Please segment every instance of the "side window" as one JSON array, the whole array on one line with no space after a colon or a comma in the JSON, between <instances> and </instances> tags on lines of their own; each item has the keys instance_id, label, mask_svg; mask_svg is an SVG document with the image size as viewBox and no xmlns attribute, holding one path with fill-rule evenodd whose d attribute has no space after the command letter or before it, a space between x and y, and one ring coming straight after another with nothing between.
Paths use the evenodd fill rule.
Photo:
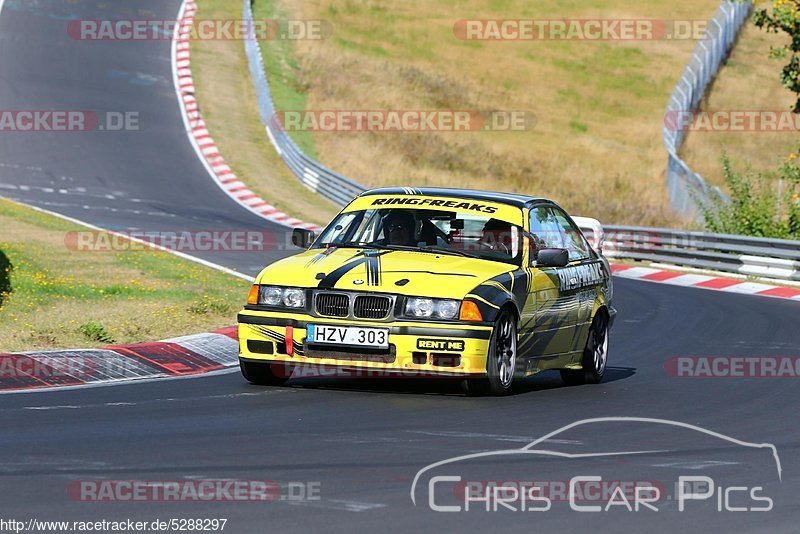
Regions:
<instances>
[{"instance_id":1,"label":"side window","mask_svg":"<svg viewBox=\"0 0 800 534\"><path fill-rule=\"evenodd\" d=\"M588 244L580 231L567 217L560 209L553 209L553 213L564 236L564 247L569 251L569 260L574 261L586 259L590 256Z\"/></svg>"},{"instance_id":2,"label":"side window","mask_svg":"<svg viewBox=\"0 0 800 534\"><path fill-rule=\"evenodd\" d=\"M532 256L538 253L538 251L544 248L565 248L561 228L551 209L547 207L533 208L530 212L530 231L532 235Z\"/></svg>"},{"instance_id":3,"label":"side window","mask_svg":"<svg viewBox=\"0 0 800 534\"><path fill-rule=\"evenodd\" d=\"M357 228L361 221L362 215L356 212L349 212L339 216L335 226L328 229L318 240L321 243L325 243L338 244L350 238Z\"/></svg>"}]
</instances>

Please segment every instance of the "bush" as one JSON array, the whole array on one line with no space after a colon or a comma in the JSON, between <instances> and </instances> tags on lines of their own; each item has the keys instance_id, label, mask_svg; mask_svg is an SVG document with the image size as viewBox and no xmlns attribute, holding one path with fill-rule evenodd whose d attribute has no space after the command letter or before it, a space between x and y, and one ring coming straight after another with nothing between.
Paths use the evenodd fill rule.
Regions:
<instances>
[{"instance_id":1,"label":"bush","mask_svg":"<svg viewBox=\"0 0 800 534\"><path fill-rule=\"evenodd\" d=\"M0 249L0 307L2 307L4 301L11 292L12 291L11 280L11 274L13 267L7 256Z\"/></svg>"},{"instance_id":2,"label":"bush","mask_svg":"<svg viewBox=\"0 0 800 534\"><path fill-rule=\"evenodd\" d=\"M82 325L78 328L79 332L89 339L93 341L105 343L114 343L115 339L106 330L102 324L91 321Z\"/></svg>"},{"instance_id":3,"label":"bush","mask_svg":"<svg viewBox=\"0 0 800 534\"><path fill-rule=\"evenodd\" d=\"M790 155L778 171L772 175L765 176L757 173L742 174L732 169L728 155L723 156L722 162L725 182L730 191L731 203L726 203L717 199L707 204L701 203L701 211L707 230L711 232L774 238L779 238L800 240L800 159L800 151Z\"/></svg>"},{"instance_id":4,"label":"bush","mask_svg":"<svg viewBox=\"0 0 800 534\"><path fill-rule=\"evenodd\" d=\"M192 304L187 309L191 314L204 316L207 315L229 315L233 313L233 309L229 303L221 299L208 297L210 296L204 295L200 301Z\"/></svg>"}]
</instances>

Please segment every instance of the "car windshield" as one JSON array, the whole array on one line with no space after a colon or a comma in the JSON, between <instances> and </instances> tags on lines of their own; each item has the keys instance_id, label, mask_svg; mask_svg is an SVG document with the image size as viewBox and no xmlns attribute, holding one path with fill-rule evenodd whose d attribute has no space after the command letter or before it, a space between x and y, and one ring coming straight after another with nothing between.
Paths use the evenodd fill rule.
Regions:
<instances>
[{"instance_id":1,"label":"car windshield","mask_svg":"<svg viewBox=\"0 0 800 534\"><path fill-rule=\"evenodd\" d=\"M480 215L443 210L394 209L372 209L342 213L326 228L314 244L314 248L343 247L374 248L392 250L409 250L465 256L520 265L522 228L505 221Z\"/></svg>"}]
</instances>

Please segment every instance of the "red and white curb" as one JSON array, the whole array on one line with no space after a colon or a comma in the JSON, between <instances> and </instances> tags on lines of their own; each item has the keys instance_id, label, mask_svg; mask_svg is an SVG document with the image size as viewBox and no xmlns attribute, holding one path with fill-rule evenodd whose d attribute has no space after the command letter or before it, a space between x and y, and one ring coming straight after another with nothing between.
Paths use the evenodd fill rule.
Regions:
<instances>
[{"instance_id":1,"label":"red and white curb","mask_svg":"<svg viewBox=\"0 0 800 534\"><path fill-rule=\"evenodd\" d=\"M733 293L779 298L800 301L800 289L783 286L737 279L653 268L618 264L612 264L612 272L617 277L678 286L689 287Z\"/></svg>"},{"instance_id":2,"label":"red and white curb","mask_svg":"<svg viewBox=\"0 0 800 534\"><path fill-rule=\"evenodd\" d=\"M182 6L179 15L179 22L173 40L173 71L174 81L187 133L199 157L218 186L244 208L270 221L292 228L305 228L316 231L322 230L320 226L302 221L278 210L247 187L235 174L227 164L210 134L202 117L197 99L191 70L190 43L192 28L197 9L195 0L186 0Z\"/></svg>"},{"instance_id":3,"label":"red and white curb","mask_svg":"<svg viewBox=\"0 0 800 534\"><path fill-rule=\"evenodd\" d=\"M156 342L106 347L102 349L86 349L0 354L0 393L6 392L127 382L147 379L176 378L230 369L238 364L238 344L237 327L228 327L212 333L192 335ZM612 270L615 277L687 287L794 300L800 302L800 289L714 276L619 264L612 264Z\"/></svg>"},{"instance_id":4,"label":"red and white curb","mask_svg":"<svg viewBox=\"0 0 800 534\"><path fill-rule=\"evenodd\" d=\"M211 333L186 336L162 341L128 345L112 346L101 349L65 350L0 354L0 392L21 391L45 388L68 387L125 382L147 379L172 378L209 373L238 365L237 327L230 327Z\"/></svg>"}]
</instances>

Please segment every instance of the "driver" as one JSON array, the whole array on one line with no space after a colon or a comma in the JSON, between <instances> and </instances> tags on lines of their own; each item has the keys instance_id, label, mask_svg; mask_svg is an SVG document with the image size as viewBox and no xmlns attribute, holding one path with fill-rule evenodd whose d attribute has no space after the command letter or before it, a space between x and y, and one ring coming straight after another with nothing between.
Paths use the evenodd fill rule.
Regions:
<instances>
[{"instance_id":1,"label":"driver","mask_svg":"<svg viewBox=\"0 0 800 534\"><path fill-rule=\"evenodd\" d=\"M512 244L511 224L504 221L492 218L484 226L480 242L484 247L492 251L510 255Z\"/></svg>"},{"instance_id":2,"label":"driver","mask_svg":"<svg viewBox=\"0 0 800 534\"><path fill-rule=\"evenodd\" d=\"M412 246L416 246L414 239L416 221L414 216L409 210L393 209L383 218L383 226L387 244L393 245Z\"/></svg>"}]
</instances>

